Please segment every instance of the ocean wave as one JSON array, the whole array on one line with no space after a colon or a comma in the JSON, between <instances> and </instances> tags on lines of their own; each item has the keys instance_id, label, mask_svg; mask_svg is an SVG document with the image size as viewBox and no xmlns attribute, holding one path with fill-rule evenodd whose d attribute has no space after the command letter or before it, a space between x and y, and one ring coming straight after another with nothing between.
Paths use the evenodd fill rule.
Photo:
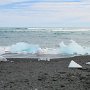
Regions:
<instances>
[{"instance_id":1,"label":"ocean wave","mask_svg":"<svg viewBox=\"0 0 90 90\"><path fill-rule=\"evenodd\" d=\"M87 28L27 28L27 31L42 31L53 32L66 31L70 32L75 31L73 32L82 31L89 31L90 29L89 28L85 29Z\"/></svg>"},{"instance_id":2,"label":"ocean wave","mask_svg":"<svg viewBox=\"0 0 90 90\"><path fill-rule=\"evenodd\" d=\"M6 31L13 32L17 31L21 32L34 31L40 31L44 32L42 31L47 32L55 32L64 31L73 32L71 31L76 32L81 31L79 32L84 31L90 31L90 28L67 28L63 27L65 28L55 27L33 27L23 28L25 27L19 28L20 27L14 28L15 27L9 28L10 27L6 28L0 28L0 31Z\"/></svg>"},{"instance_id":3,"label":"ocean wave","mask_svg":"<svg viewBox=\"0 0 90 90\"><path fill-rule=\"evenodd\" d=\"M70 43L66 44L62 41L63 42L60 42L59 46L55 48L42 48L38 45L25 43L26 42L21 42L14 44L10 46L6 46L0 47L0 54L2 55L3 54L10 53L14 53L21 54L19 53L23 54L27 54L27 53L40 55L45 54L57 54L64 55L62 54L67 55L86 55L86 54L90 55L90 47L81 46L81 45L77 43L73 40L70 40Z\"/></svg>"}]
</instances>

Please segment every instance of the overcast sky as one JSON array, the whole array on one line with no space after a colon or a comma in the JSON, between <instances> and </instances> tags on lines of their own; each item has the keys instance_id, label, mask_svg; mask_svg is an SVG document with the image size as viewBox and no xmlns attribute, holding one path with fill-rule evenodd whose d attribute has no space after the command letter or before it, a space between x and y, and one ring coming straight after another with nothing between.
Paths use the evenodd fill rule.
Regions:
<instances>
[{"instance_id":1,"label":"overcast sky","mask_svg":"<svg viewBox=\"0 0 90 90\"><path fill-rule=\"evenodd\" d=\"M0 0L0 26L11 27L9 26L15 27L13 26L27 27L25 26L30 27L90 27L90 0Z\"/></svg>"}]
</instances>

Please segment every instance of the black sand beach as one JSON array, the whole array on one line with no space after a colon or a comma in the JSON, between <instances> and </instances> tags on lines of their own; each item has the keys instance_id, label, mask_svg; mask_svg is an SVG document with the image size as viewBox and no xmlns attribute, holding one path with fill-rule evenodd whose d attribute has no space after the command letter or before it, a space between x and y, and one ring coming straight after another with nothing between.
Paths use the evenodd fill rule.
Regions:
<instances>
[{"instance_id":1,"label":"black sand beach","mask_svg":"<svg viewBox=\"0 0 90 90\"><path fill-rule=\"evenodd\" d=\"M0 62L0 90L90 90L90 65L86 65L85 63L89 61L90 63L90 56L75 56L77 57L67 58L53 59L50 61L37 61L37 59L23 58L8 58L9 61L5 62ZM73 60L77 62L79 64L83 66L83 68L81 69L69 69L68 66L71 60ZM15 62L10 62L13 61Z\"/></svg>"}]
</instances>

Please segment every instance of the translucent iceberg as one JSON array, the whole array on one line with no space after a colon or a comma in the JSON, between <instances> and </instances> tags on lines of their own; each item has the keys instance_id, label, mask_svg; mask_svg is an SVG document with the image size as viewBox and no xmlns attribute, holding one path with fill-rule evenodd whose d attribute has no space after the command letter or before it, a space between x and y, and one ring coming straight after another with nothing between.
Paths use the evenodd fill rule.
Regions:
<instances>
[{"instance_id":1,"label":"translucent iceberg","mask_svg":"<svg viewBox=\"0 0 90 90\"><path fill-rule=\"evenodd\" d=\"M69 54L79 54L83 55L90 52L86 52L88 51L87 48L83 47L74 41L72 40L70 41L72 42L67 45L64 44L64 42L61 42L60 45L60 53Z\"/></svg>"},{"instance_id":2,"label":"translucent iceberg","mask_svg":"<svg viewBox=\"0 0 90 90\"><path fill-rule=\"evenodd\" d=\"M33 54L37 52L38 51L40 47L37 45L30 44L23 42L18 42L20 43L16 43L16 44L11 46L10 49L11 52L14 53L23 53L24 52L29 53L33 53Z\"/></svg>"},{"instance_id":3,"label":"translucent iceberg","mask_svg":"<svg viewBox=\"0 0 90 90\"><path fill-rule=\"evenodd\" d=\"M70 40L70 43L66 44L62 41L59 45L59 47L51 48L46 47L45 49L45 47L41 48L40 49L39 45L24 43L26 42L21 42L14 44L10 46L6 46L0 47L0 55L8 53L12 53L23 54L31 53L29 54L39 54L37 55L46 54L57 54L64 55L62 54L66 55L70 55L68 56L73 55L88 55L86 54L90 55L90 47L88 47L82 46L77 43L73 40Z\"/></svg>"}]
</instances>

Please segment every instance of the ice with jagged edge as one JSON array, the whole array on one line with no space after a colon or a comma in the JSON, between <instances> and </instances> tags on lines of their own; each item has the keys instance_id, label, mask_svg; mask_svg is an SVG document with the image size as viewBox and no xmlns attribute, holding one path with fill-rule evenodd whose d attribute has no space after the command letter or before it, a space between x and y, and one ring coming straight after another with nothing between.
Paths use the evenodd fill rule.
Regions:
<instances>
[{"instance_id":1,"label":"ice with jagged edge","mask_svg":"<svg viewBox=\"0 0 90 90\"><path fill-rule=\"evenodd\" d=\"M21 42L14 44L10 46L6 46L0 47L0 55L7 53L17 53L17 54L21 53L24 54L22 53L27 54L28 53L40 55L45 54L58 54L62 55L60 54L71 55L86 55L86 54L90 55L90 47L88 47L82 46L77 43L73 40L72 41L71 39L69 44L66 44L62 41L59 45L59 47L53 48L42 48L38 45L25 43L26 42Z\"/></svg>"},{"instance_id":2,"label":"ice with jagged edge","mask_svg":"<svg viewBox=\"0 0 90 90\"><path fill-rule=\"evenodd\" d=\"M76 62L72 60L69 65L68 68L82 68L82 66L77 63Z\"/></svg>"}]
</instances>

